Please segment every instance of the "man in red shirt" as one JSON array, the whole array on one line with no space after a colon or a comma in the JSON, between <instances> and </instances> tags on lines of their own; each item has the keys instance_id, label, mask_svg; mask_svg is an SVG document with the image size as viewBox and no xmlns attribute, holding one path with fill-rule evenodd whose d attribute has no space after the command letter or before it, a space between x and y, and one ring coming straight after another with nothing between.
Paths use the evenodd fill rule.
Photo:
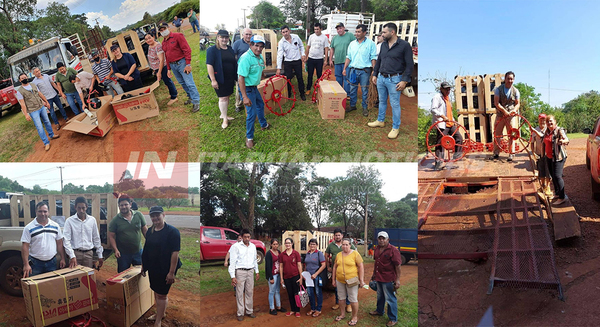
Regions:
<instances>
[{"instance_id":1,"label":"man in red shirt","mask_svg":"<svg viewBox=\"0 0 600 327\"><path fill-rule=\"evenodd\" d=\"M199 103L200 97L193 78L191 64L191 49L183 34L170 31L167 23L164 23L159 26L159 32L164 38L162 44L162 48L165 54L167 65L167 75L170 79L173 73L187 94L189 98L184 104L193 104L192 112L199 112Z\"/></svg>"},{"instance_id":2,"label":"man in red shirt","mask_svg":"<svg viewBox=\"0 0 600 327\"><path fill-rule=\"evenodd\" d=\"M375 264L372 278L377 284L377 309L369 314L374 315L382 316L384 313L385 302L388 304L388 316L389 320L386 326L394 326L397 322L397 300L395 292L400 286L401 264L401 255L398 249L389 243L389 237L386 231L382 231L378 233L378 245L374 253Z\"/></svg>"}]
</instances>

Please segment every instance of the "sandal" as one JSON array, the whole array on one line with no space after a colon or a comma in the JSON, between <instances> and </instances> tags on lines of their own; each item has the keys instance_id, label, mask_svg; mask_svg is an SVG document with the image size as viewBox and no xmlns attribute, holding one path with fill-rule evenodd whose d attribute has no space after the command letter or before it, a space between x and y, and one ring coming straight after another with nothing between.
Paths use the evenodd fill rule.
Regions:
<instances>
[{"instance_id":1,"label":"sandal","mask_svg":"<svg viewBox=\"0 0 600 327\"><path fill-rule=\"evenodd\" d=\"M357 320L350 320L348 323L349 326L355 326L357 324Z\"/></svg>"},{"instance_id":2,"label":"sandal","mask_svg":"<svg viewBox=\"0 0 600 327\"><path fill-rule=\"evenodd\" d=\"M311 310L305 314L308 316L310 316L314 314L316 312L312 310Z\"/></svg>"},{"instance_id":3,"label":"sandal","mask_svg":"<svg viewBox=\"0 0 600 327\"><path fill-rule=\"evenodd\" d=\"M312 315L312 317L316 317L320 316L321 312L319 311L315 311Z\"/></svg>"},{"instance_id":4,"label":"sandal","mask_svg":"<svg viewBox=\"0 0 600 327\"><path fill-rule=\"evenodd\" d=\"M344 316L338 316L334 319L337 323L338 322L344 319L346 317Z\"/></svg>"}]
</instances>

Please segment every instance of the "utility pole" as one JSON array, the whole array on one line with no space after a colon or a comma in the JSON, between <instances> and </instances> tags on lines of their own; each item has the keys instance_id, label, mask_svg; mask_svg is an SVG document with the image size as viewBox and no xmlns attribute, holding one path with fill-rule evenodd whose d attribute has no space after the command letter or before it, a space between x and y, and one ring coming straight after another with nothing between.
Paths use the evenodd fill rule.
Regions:
<instances>
[{"instance_id":1,"label":"utility pole","mask_svg":"<svg viewBox=\"0 0 600 327\"><path fill-rule=\"evenodd\" d=\"M63 166L58 166L56 167L60 169L61 185L61 194L63 194L63 182L62 169L66 167Z\"/></svg>"},{"instance_id":2,"label":"utility pole","mask_svg":"<svg viewBox=\"0 0 600 327\"><path fill-rule=\"evenodd\" d=\"M364 241L364 256L366 257L368 253L368 236L367 232L368 228L368 192L366 195L365 214Z\"/></svg>"},{"instance_id":3,"label":"utility pole","mask_svg":"<svg viewBox=\"0 0 600 327\"><path fill-rule=\"evenodd\" d=\"M244 28L247 28L246 22L246 18L245 11L248 9L243 8L242 9L244 13L243 15L244 19Z\"/></svg>"},{"instance_id":4,"label":"utility pole","mask_svg":"<svg viewBox=\"0 0 600 327\"><path fill-rule=\"evenodd\" d=\"M310 31L310 0L307 0L307 17L305 31L306 31L305 34L307 42L308 42L309 35Z\"/></svg>"}]
</instances>

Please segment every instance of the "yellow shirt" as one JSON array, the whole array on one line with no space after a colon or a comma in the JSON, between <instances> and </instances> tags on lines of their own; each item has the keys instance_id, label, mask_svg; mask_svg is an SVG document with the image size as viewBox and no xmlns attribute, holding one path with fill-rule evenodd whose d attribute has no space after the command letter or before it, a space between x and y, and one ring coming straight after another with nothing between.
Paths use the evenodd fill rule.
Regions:
<instances>
[{"instance_id":1,"label":"yellow shirt","mask_svg":"<svg viewBox=\"0 0 600 327\"><path fill-rule=\"evenodd\" d=\"M349 255L343 256L343 251L339 253L336 257L337 270L336 271L336 279L337 281L345 284L345 281L353 278L358 276L358 264L363 263L363 260L359 253L354 249ZM343 259L343 265L341 264ZM345 275L343 274L345 270Z\"/></svg>"}]
</instances>

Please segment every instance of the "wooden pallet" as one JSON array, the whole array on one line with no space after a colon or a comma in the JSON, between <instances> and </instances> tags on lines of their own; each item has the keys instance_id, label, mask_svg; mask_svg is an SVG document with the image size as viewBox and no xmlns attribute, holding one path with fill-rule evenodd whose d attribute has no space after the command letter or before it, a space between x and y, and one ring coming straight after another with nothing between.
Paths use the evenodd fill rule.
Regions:
<instances>
[{"instance_id":1,"label":"wooden pallet","mask_svg":"<svg viewBox=\"0 0 600 327\"><path fill-rule=\"evenodd\" d=\"M500 73L494 74L488 74L484 76L484 96L485 112L492 114L496 113L496 109L494 105L494 89L504 82L504 75Z\"/></svg>"},{"instance_id":2,"label":"wooden pallet","mask_svg":"<svg viewBox=\"0 0 600 327\"><path fill-rule=\"evenodd\" d=\"M109 60L114 60L114 56L110 50L110 48L113 44L117 44L120 48L122 53L128 53L132 55L136 61L137 67L140 72L150 69L149 62L148 64L147 58L143 50L142 44L136 32L131 30L122 33L106 41L105 48L109 57ZM127 44L128 40L132 46L133 44L133 49L129 49Z\"/></svg>"},{"instance_id":3,"label":"wooden pallet","mask_svg":"<svg viewBox=\"0 0 600 327\"><path fill-rule=\"evenodd\" d=\"M469 134L471 141L484 143L488 143L488 122L487 118L485 114L460 114L458 118L457 122L465 127ZM466 138L461 128L461 133L464 139Z\"/></svg>"},{"instance_id":4,"label":"wooden pallet","mask_svg":"<svg viewBox=\"0 0 600 327\"><path fill-rule=\"evenodd\" d=\"M455 79L455 97L457 110L459 114L485 114L483 84L483 78L480 74L476 76L457 76Z\"/></svg>"}]
</instances>

